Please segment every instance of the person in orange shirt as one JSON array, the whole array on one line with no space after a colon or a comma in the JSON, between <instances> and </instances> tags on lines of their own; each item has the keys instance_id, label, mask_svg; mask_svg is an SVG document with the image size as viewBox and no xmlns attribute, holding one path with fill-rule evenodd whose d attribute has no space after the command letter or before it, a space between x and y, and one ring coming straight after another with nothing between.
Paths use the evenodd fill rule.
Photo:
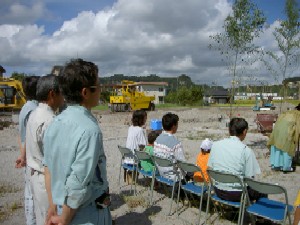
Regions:
<instances>
[{"instance_id":1,"label":"person in orange shirt","mask_svg":"<svg viewBox=\"0 0 300 225\"><path fill-rule=\"evenodd\" d=\"M201 151L199 154L198 153L196 165L200 167L203 173L204 177L204 179L203 178L201 173L199 172L195 172L194 175L194 182L204 182L204 180L205 179L206 182L209 182L209 178L207 172L207 165L210 153L211 148L213 143L209 138L207 138L201 143L200 147Z\"/></svg>"}]
</instances>

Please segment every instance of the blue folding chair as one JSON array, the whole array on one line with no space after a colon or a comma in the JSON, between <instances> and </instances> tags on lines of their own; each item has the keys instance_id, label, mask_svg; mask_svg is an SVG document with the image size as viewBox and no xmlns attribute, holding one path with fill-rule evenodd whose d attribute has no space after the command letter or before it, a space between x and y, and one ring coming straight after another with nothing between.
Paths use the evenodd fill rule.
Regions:
<instances>
[{"instance_id":1,"label":"blue folding chair","mask_svg":"<svg viewBox=\"0 0 300 225\"><path fill-rule=\"evenodd\" d=\"M172 191L170 201L170 207L168 215L171 215L173 200L175 189L176 185L178 184L179 176L179 171L178 171L176 166L171 160L162 158L155 156L153 159L155 163L155 173L154 171L155 180L166 185L170 187L172 187ZM157 172L159 167L163 168L164 167L172 167L173 169L167 173L163 174L160 174ZM154 185L154 181L153 180L151 190L153 192ZM169 176L170 178L167 177Z\"/></svg>"},{"instance_id":2,"label":"blue folding chair","mask_svg":"<svg viewBox=\"0 0 300 225\"><path fill-rule=\"evenodd\" d=\"M201 212L203 199L203 195L208 192L208 186L206 181L198 185L197 185L193 182L188 182L184 179L185 183L184 181L183 183L181 179L179 182L178 194L177 199L177 214L179 217L178 211L179 199L180 195L180 191L181 189L185 191L183 192L188 192L196 195L200 197L199 209L199 213L198 224L200 224ZM177 164L179 168L182 172L183 174L187 173L191 173L193 174L196 172L200 172L203 178L204 176L201 169L201 168L196 165L190 163L178 161Z\"/></svg>"},{"instance_id":3,"label":"blue folding chair","mask_svg":"<svg viewBox=\"0 0 300 225\"><path fill-rule=\"evenodd\" d=\"M239 225L243 223L244 213L244 209L246 202L247 198L246 197L246 189L243 181L239 176L232 174L208 169L207 172L209 176L210 182L210 184L208 194L208 199L206 211L206 215L208 214L209 205L210 201L217 202L221 204L231 206L239 209L238 219L237 224ZM241 192L242 190L240 201L238 202L226 200L220 198L214 193L211 192L216 189L215 188L216 183L237 184L241 187ZM220 210L218 210L217 211L219 217L221 212L222 214L222 209L220 206ZM206 216L205 223L206 223L208 218ZM214 205L216 209L218 208L217 207L215 203Z\"/></svg>"},{"instance_id":4,"label":"blue folding chair","mask_svg":"<svg viewBox=\"0 0 300 225\"><path fill-rule=\"evenodd\" d=\"M151 182L148 188L148 192L149 200L150 205L152 205L153 192L152 189L152 183L154 183L155 175L154 177L155 170L155 166L152 171L145 171L140 165L142 160L147 160L152 161L152 157L147 153L144 151L135 151L136 158L137 160L137 164L138 166L136 170L135 183L135 193L136 191L136 186L138 178L138 174L140 174L147 178L151 178ZM151 190L151 194L150 193Z\"/></svg>"},{"instance_id":5,"label":"blue folding chair","mask_svg":"<svg viewBox=\"0 0 300 225\"><path fill-rule=\"evenodd\" d=\"M286 224L286 219L288 216L289 224L291 225L291 220L290 215L294 207L288 203L288 198L286 189L280 185L267 183L265 182L256 181L250 178L244 178L244 183L248 185L251 188L261 193L266 194L275 194L284 195L284 202L272 200L268 198L260 198L255 202L246 207L246 211L251 214L257 216L261 217L276 223L281 224Z\"/></svg>"},{"instance_id":6,"label":"blue folding chair","mask_svg":"<svg viewBox=\"0 0 300 225\"><path fill-rule=\"evenodd\" d=\"M134 176L136 169L135 156L131 150L127 148L122 146L118 146L118 148L121 154L120 170L119 173L119 192L121 192L121 188L122 188L120 181L121 181L121 176L122 168L126 170L126 172L127 174L129 170ZM134 162L133 164L129 164L123 163L123 160L126 158L124 157L128 157L133 158ZM132 193L133 179L131 181L130 193Z\"/></svg>"}]
</instances>

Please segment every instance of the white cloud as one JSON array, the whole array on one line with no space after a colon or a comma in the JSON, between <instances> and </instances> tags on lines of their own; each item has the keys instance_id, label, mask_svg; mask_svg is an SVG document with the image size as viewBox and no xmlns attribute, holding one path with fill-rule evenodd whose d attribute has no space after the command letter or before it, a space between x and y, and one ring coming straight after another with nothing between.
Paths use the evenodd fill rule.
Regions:
<instances>
[{"instance_id":1,"label":"white cloud","mask_svg":"<svg viewBox=\"0 0 300 225\"><path fill-rule=\"evenodd\" d=\"M87 11L80 12L77 16L66 21L51 34L47 33L48 25L38 26L31 21L40 17L42 12L50 12L41 1L31 0L32 4L22 5L17 1L12 2L8 13L4 14L5 21L12 20L0 26L0 62L7 66L26 65L25 69L31 72L48 73L54 64L62 64L72 58L79 57L93 61L99 65L101 75L112 75L116 73L123 73L127 75L146 75L154 73L161 76L177 76L184 73L191 77L197 83L210 83L216 79L221 84L231 81L218 52L213 52L207 48L210 40L209 36L221 31L224 19L232 10L227 0L212 0L208 1L190 0L183 1L177 0L119 0L110 8L106 8L99 12ZM272 32L276 24L273 24L256 43L266 46L275 47ZM20 19L25 22L17 23ZM16 16L18 11L20 16ZM13 24L14 20L17 25Z\"/></svg>"},{"instance_id":2,"label":"white cloud","mask_svg":"<svg viewBox=\"0 0 300 225\"><path fill-rule=\"evenodd\" d=\"M42 0L29 0L25 1L15 0L2 0L1 3L1 7L0 11L1 17L0 24L27 24L35 22L40 17L44 16L47 11L44 4Z\"/></svg>"}]
</instances>

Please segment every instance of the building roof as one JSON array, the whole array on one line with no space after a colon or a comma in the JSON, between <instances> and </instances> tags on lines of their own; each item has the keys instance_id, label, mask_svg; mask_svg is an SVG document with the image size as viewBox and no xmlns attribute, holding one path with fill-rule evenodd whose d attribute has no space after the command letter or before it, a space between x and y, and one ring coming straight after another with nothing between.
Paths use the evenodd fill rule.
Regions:
<instances>
[{"instance_id":1,"label":"building roof","mask_svg":"<svg viewBox=\"0 0 300 225\"><path fill-rule=\"evenodd\" d=\"M227 89L226 91L225 89L223 90L212 90L206 93L205 92L205 96L220 97L229 97L230 95Z\"/></svg>"},{"instance_id":2,"label":"building roof","mask_svg":"<svg viewBox=\"0 0 300 225\"><path fill-rule=\"evenodd\" d=\"M168 86L168 83L166 82L135 82L135 85L139 86L140 85L146 85L161 86Z\"/></svg>"},{"instance_id":3,"label":"building roof","mask_svg":"<svg viewBox=\"0 0 300 225\"><path fill-rule=\"evenodd\" d=\"M289 77L291 78L286 78L283 82L283 83L288 82L295 82L300 81L300 77Z\"/></svg>"}]
</instances>

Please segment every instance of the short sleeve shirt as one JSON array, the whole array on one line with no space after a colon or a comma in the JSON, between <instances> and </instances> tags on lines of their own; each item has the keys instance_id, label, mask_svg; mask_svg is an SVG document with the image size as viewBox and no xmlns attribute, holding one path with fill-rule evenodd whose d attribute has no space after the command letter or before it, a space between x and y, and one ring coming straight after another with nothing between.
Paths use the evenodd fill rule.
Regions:
<instances>
[{"instance_id":1,"label":"short sleeve shirt","mask_svg":"<svg viewBox=\"0 0 300 225\"><path fill-rule=\"evenodd\" d=\"M208 166L214 170L230 173L244 177L253 177L256 175L261 173L260 167L254 153L251 149L241 142L239 138L235 136L230 137L213 143L208 162ZM235 185L232 186L223 184L218 184L218 188L225 190L240 190L240 187Z\"/></svg>"}]
</instances>

